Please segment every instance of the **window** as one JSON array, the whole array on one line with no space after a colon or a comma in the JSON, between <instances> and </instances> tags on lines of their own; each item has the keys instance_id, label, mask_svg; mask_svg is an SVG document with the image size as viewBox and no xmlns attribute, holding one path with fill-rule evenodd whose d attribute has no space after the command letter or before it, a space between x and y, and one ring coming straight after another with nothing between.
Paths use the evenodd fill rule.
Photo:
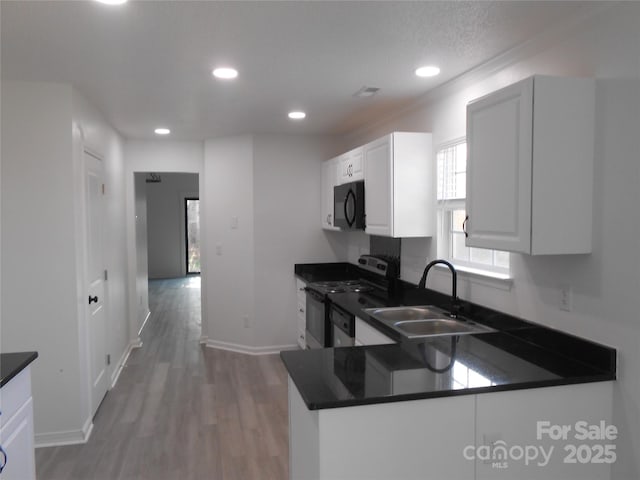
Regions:
<instances>
[{"instance_id":1,"label":"window","mask_svg":"<svg viewBox=\"0 0 640 480\"><path fill-rule=\"evenodd\" d=\"M186 244L186 258L187 274L200 274L200 240L199 242L200 233L199 198L185 198L185 222Z\"/></svg>"},{"instance_id":2,"label":"window","mask_svg":"<svg viewBox=\"0 0 640 480\"><path fill-rule=\"evenodd\" d=\"M509 253L500 251L465 246L465 235L462 227L466 217L465 205L466 191L466 164L467 152L465 138L441 146L436 153L437 169L438 230L438 257L447 258L458 267L500 274L508 274L510 266Z\"/></svg>"}]
</instances>

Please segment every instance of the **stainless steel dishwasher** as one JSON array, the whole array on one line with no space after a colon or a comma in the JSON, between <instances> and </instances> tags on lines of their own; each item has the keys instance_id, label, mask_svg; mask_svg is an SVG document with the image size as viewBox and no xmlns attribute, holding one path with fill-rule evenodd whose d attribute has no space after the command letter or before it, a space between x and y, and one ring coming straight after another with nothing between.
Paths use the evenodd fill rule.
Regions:
<instances>
[{"instance_id":1,"label":"stainless steel dishwasher","mask_svg":"<svg viewBox=\"0 0 640 480\"><path fill-rule=\"evenodd\" d=\"M332 333L333 347L346 347L355 345L355 316L332 303L330 309L330 316Z\"/></svg>"}]
</instances>

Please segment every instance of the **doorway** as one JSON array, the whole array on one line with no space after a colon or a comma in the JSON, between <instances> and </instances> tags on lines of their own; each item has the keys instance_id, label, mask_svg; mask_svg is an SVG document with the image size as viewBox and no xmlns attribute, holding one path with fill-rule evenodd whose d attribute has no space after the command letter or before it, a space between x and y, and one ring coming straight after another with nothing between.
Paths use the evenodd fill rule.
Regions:
<instances>
[{"instance_id":1,"label":"doorway","mask_svg":"<svg viewBox=\"0 0 640 480\"><path fill-rule=\"evenodd\" d=\"M199 173L171 172L134 172L133 204L134 230L133 244L135 248L136 261L130 276L135 279L135 302L131 306L136 323L134 328L139 337L148 319L152 317L154 307L172 301L170 295L156 295L156 303L149 297L150 283L163 282L169 285L174 283L165 281L173 279L185 279L184 288L189 288L202 309L202 300L200 296L200 274L195 272L200 270L200 243L199 236L201 225L200 213L201 209L199 190ZM187 199L198 201L190 205L190 212L187 211ZM189 246L189 237L194 237L191 248ZM188 235L190 228L193 235ZM200 320L197 327L201 328ZM187 274L188 268L192 273ZM192 260L189 267L190 256Z\"/></svg>"}]
</instances>

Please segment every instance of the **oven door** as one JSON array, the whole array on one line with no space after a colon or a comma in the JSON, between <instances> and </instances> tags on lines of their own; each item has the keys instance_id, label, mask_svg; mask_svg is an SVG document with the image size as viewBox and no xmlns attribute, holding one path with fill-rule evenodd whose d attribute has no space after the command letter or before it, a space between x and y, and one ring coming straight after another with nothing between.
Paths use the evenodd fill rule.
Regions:
<instances>
[{"instance_id":1,"label":"oven door","mask_svg":"<svg viewBox=\"0 0 640 480\"><path fill-rule=\"evenodd\" d=\"M327 318L325 310L325 296L306 287L306 338L307 348L324 348L326 345L326 322Z\"/></svg>"}]
</instances>

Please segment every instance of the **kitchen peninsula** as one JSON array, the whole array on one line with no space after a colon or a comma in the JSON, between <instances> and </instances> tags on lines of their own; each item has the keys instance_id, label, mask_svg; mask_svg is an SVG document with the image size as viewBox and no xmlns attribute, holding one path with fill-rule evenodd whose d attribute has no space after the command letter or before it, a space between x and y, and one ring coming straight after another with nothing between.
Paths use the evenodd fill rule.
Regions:
<instances>
[{"instance_id":1,"label":"kitchen peninsula","mask_svg":"<svg viewBox=\"0 0 640 480\"><path fill-rule=\"evenodd\" d=\"M475 305L463 303L463 310L475 321L493 327L494 333L403 339L386 329L359 307L367 304L366 293L344 293L330 296L332 301L398 342L394 344L281 352L281 356L289 375L290 440L290 474L292 479L500 479L551 478L610 479L611 456L596 459L599 449L616 442L598 440L578 441L571 434L566 438L553 438L543 429L557 426L575 431L575 424L590 426L611 423L613 382L616 374L616 353L614 349ZM404 284L400 298L389 299L389 304L437 303L442 296L426 289L423 294ZM571 445L589 453L589 461L572 461ZM304 267L297 266L298 278L304 278Z\"/></svg>"}]
</instances>

